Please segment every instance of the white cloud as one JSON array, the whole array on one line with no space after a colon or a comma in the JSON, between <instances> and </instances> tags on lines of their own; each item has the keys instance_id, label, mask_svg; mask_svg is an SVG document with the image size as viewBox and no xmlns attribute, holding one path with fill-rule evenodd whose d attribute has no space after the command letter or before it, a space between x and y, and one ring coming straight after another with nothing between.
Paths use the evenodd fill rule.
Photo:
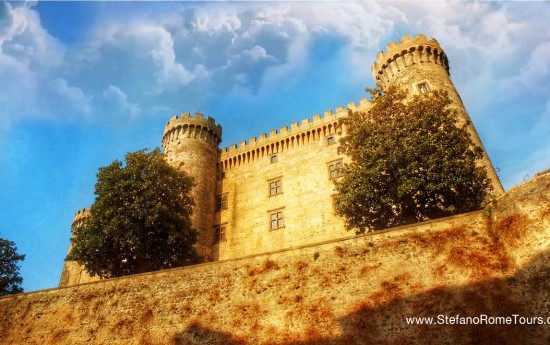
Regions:
<instances>
[{"instance_id":1,"label":"white cloud","mask_svg":"<svg viewBox=\"0 0 550 345\"><path fill-rule=\"evenodd\" d=\"M86 96L82 90L74 86L69 85L66 80L61 78L53 79L50 85L53 94L59 98L57 104L63 104L65 109L70 111L74 110L75 115L79 115L82 114L87 115L91 113L91 109L90 98Z\"/></svg>"},{"instance_id":2,"label":"white cloud","mask_svg":"<svg viewBox=\"0 0 550 345\"><path fill-rule=\"evenodd\" d=\"M47 74L62 63L65 51L63 45L44 30L40 24L40 20L36 12L23 3L13 6L9 3L3 2L0 6L0 88L2 92L0 96L2 107L1 125L6 128L14 121L29 117L44 117L43 107L46 100L43 94L43 86L47 81Z\"/></svg>"},{"instance_id":3,"label":"white cloud","mask_svg":"<svg viewBox=\"0 0 550 345\"><path fill-rule=\"evenodd\" d=\"M531 53L527 62L523 67L519 75L511 81L512 83L519 82L539 92L541 91L548 93L549 91L547 82L550 76L550 41L546 41L538 45ZM543 90L540 90L543 84L546 86Z\"/></svg>"},{"instance_id":4,"label":"white cloud","mask_svg":"<svg viewBox=\"0 0 550 345\"><path fill-rule=\"evenodd\" d=\"M9 3L3 2L0 6L0 51L2 55L10 56L15 59L20 63L32 69L41 69L59 66L62 62L64 54L64 49L60 42L51 36L42 28L38 14L32 9L25 6L20 6L14 7Z\"/></svg>"},{"instance_id":5,"label":"white cloud","mask_svg":"<svg viewBox=\"0 0 550 345\"><path fill-rule=\"evenodd\" d=\"M127 96L122 90L115 86L111 85L104 89L102 95L107 104L104 105L104 109L115 117L126 119L131 119L136 117L140 113L140 109L138 105L129 101Z\"/></svg>"},{"instance_id":6,"label":"white cloud","mask_svg":"<svg viewBox=\"0 0 550 345\"><path fill-rule=\"evenodd\" d=\"M510 4L466 3L379 3L366 1L338 3L289 3L221 4L214 6L183 3L168 4L158 11L105 19L90 30L92 36L77 47L66 48L42 28L38 14L27 6L14 7L5 3L0 26L0 75L4 89L10 89L11 95L5 96L15 109L21 101L21 95L31 95L36 104L56 104L42 99L41 85L57 85L57 95L74 105L80 101L82 106L72 108L84 114L100 109L104 110L105 93L111 86L123 91L131 114L148 113L150 109L173 108L231 92L235 88L245 88L252 92L266 92L304 68L316 46L331 41L326 49L342 49L360 78L370 83L370 70L374 51L384 45L401 26L412 31L399 34L416 34L416 30L438 38L452 59L453 79L467 86L472 96L503 79L500 71L520 51L533 52L519 78L526 83L537 81L542 84L548 72L548 46L530 47L536 40L526 42L517 39L531 29L533 16L524 15ZM519 70L507 70L508 77L521 74ZM51 116L73 118L60 111ZM7 86L5 79L16 85ZM27 105L29 115L34 110Z\"/></svg>"}]
</instances>

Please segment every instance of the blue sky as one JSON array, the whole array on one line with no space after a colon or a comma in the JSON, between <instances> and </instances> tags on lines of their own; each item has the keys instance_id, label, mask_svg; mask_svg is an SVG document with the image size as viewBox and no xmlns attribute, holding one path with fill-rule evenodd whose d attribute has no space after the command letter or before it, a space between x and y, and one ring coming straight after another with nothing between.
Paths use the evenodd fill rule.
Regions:
<instances>
[{"instance_id":1,"label":"blue sky","mask_svg":"<svg viewBox=\"0 0 550 345\"><path fill-rule=\"evenodd\" d=\"M70 226L75 211L93 203L97 170L130 151L159 146L166 121L175 114L199 111L216 119L223 127L223 147L365 97L364 86L374 86L370 69L376 54L398 35L423 33L437 39L449 57L453 79L506 189L518 184L550 166L550 23L550 2L330 2L17 2L0 3L0 236L16 242L19 252L27 255L21 269L26 292L57 286L69 244Z\"/></svg>"}]
</instances>

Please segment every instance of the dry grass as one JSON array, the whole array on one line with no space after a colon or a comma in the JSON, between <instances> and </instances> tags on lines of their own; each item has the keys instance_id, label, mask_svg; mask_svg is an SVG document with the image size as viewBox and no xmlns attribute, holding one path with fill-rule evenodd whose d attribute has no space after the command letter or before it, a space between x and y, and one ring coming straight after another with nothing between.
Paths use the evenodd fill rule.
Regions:
<instances>
[{"instance_id":1,"label":"dry grass","mask_svg":"<svg viewBox=\"0 0 550 345\"><path fill-rule=\"evenodd\" d=\"M365 276L370 272L375 270L381 267L382 265L381 261L377 264L373 265L365 265L361 268L360 273L361 276Z\"/></svg>"},{"instance_id":2,"label":"dry grass","mask_svg":"<svg viewBox=\"0 0 550 345\"><path fill-rule=\"evenodd\" d=\"M298 261L297 263L296 261L295 267L296 271L301 272L309 266L308 264L302 261Z\"/></svg>"},{"instance_id":3,"label":"dry grass","mask_svg":"<svg viewBox=\"0 0 550 345\"><path fill-rule=\"evenodd\" d=\"M520 241L523 235L527 230L528 221L527 217L523 214L515 214L505 218L498 222L494 232L494 234L497 238L498 241L502 241L509 245L517 245Z\"/></svg>"},{"instance_id":4,"label":"dry grass","mask_svg":"<svg viewBox=\"0 0 550 345\"><path fill-rule=\"evenodd\" d=\"M473 272L475 277L480 278L486 277L496 272L503 272L509 269L510 265L509 257L506 255L502 246L498 244L494 244L480 250L465 246L458 246L451 249L447 261L460 268L466 268Z\"/></svg>"},{"instance_id":5,"label":"dry grass","mask_svg":"<svg viewBox=\"0 0 550 345\"><path fill-rule=\"evenodd\" d=\"M381 305L386 304L393 300L397 299L403 296L403 290L399 287L397 283L385 281L381 283L382 289L379 290L369 295L369 298L377 305Z\"/></svg>"},{"instance_id":6,"label":"dry grass","mask_svg":"<svg viewBox=\"0 0 550 345\"><path fill-rule=\"evenodd\" d=\"M273 270L277 270L280 268L278 264L274 261L269 259L266 259L263 263L261 267L253 267L247 266L247 272L248 276L253 276L265 273Z\"/></svg>"},{"instance_id":7,"label":"dry grass","mask_svg":"<svg viewBox=\"0 0 550 345\"><path fill-rule=\"evenodd\" d=\"M334 250L335 255L341 258L345 257L344 256L347 252L348 251L344 249L340 246L336 246L335 245Z\"/></svg>"}]
</instances>

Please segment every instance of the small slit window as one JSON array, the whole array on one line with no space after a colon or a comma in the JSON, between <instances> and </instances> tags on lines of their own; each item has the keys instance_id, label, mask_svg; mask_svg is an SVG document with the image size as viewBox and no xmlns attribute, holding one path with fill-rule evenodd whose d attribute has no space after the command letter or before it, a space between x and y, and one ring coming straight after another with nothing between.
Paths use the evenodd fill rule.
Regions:
<instances>
[{"instance_id":1,"label":"small slit window","mask_svg":"<svg viewBox=\"0 0 550 345\"><path fill-rule=\"evenodd\" d=\"M430 91L429 88L428 84L424 82L425 83L419 83L417 86L419 93L422 94L426 93Z\"/></svg>"}]
</instances>

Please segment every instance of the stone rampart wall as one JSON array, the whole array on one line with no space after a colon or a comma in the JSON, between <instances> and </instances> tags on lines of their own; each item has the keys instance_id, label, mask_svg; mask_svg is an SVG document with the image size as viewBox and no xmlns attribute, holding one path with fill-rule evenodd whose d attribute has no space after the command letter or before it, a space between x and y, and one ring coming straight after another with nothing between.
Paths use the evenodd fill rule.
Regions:
<instances>
[{"instance_id":1,"label":"stone rampart wall","mask_svg":"<svg viewBox=\"0 0 550 345\"><path fill-rule=\"evenodd\" d=\"M486 210L401 228L267 254L68 287L0 298L0 344L323 344L514 344L519 340L531 344L547 343L550 326L517 323L547 322L550 312L550 174L545 174L513 189ZM407 324L406 317L434 317L433 323L455 315L474 317L509 317L517 324L439 325Z\"/></svg>"}]
</instances>

